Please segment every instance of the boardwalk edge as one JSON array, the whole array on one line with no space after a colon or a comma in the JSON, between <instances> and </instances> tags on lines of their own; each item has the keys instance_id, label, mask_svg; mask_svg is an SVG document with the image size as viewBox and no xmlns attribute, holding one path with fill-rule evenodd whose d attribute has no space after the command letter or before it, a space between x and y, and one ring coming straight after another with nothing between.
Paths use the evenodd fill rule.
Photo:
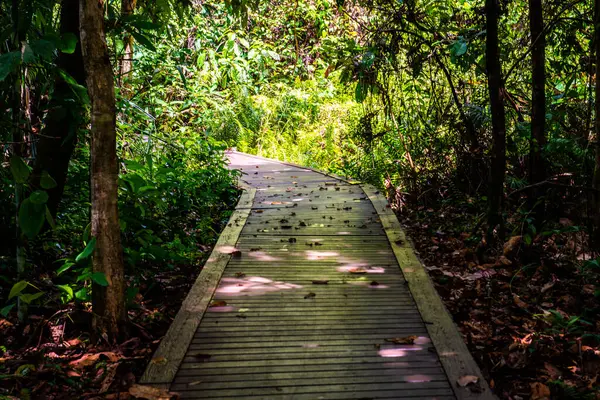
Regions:
<instances>
[{"instance_id":1,"label":"boardwalk edge","mask_svg":"<svg viewBox=\"0 0 600 400\"><path fill-rule=\"evenodd\" d=\"M361 187L372 203L378 214L398 263L407 282L421 316L426 323L429 335L438 353L441 363L458 400L491 400L496 398L491 391L477 364L468 349L459 331L433 285L427 272L413 250L394 212L389 206L387 199L379 191L376 187L362 183ZM481 393L474 393L468 388L461 387L457 384L457 380L464 375L473 375L479 378L478 386L482 389Z\"/></svg>"},{"instance_id":2,"label":"boardwalk edge","mask_svg":"<svg viewBox=\"0 0 600 400\"><path fill-rule=\"evenodd\" d=\"M141 378L139 383L164 389L168 389L173 381L196 330L208 307L226 266L231 258L231 250L220 251L224 246L231 247L235 246L248 217L256 192L254 188L245 187L236 207L197 279L183 302L181 307Z\"/></svg>"}]
</instances>

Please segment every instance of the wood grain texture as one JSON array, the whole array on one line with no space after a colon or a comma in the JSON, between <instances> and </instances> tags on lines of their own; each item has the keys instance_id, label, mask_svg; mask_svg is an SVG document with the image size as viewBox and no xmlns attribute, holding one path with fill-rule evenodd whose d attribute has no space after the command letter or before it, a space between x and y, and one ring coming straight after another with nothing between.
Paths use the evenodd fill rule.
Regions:
<instances>
[{"instance_id":1,"label":"wood grain texture","mask_svg":"<svg viewBox=\"0 0 600 400\"><path fill-rule=\"evenodd\" d=\"M449 357L448 350L468 353L465 347L440 343L439 336L446 333L453 341L459 333L439 324L433 312L441 312L448 321L450 316L431 299L431 282L416 279L414 263L406 249L390 242L399 238L406 243L403 231L372 190L317 171L231 151L229 167L241 170L240 186L257 191L253 198L241 200L235 213L245 213L245 226L236 226L236 241L226 238L214 250L235 244L234 255L216 253L215 260L221 272L211 274L213 295L194 301L203 307L186 327L171 328L169 335L174 338L161 345L155 357L166 362L160 375L148 367L144 382L166 383L184 399L443 399L468 398L454 387L454 359L464 359L463 355ZM416 294L407 283L411 284L430 285ZM488 387L480 399L491 398ZM186 325L176 319L174 325ZM477 369L471 373L480 376Z\"/></svg>"},{"instance_id":2,"label":"wood grain texture","mask_svg":"<svg viewBox=\"0 0 600 400\"><path fill-rule=\"evenodd\" d=\"M435 289L428 274L413 250L395 214L389 206L386 198L372 185L363 184L361 186L370 199L378 213L384 229L404 275L409 285L410 291L424 320L428 321L427 329L454 390L457 399L495 399L478 366L472 357L461 335ZM479 377L479 383L484 390L480 393L476 393L464 388L459 387L456 383L459 378L465 375L474 375Z\"/></svg>"},{"instance_id":3,"label":"wood grain texture","mask_svg":"<svg viewBox=\"0 0 600 400\"><path fill-rule=\"evenodd\" d=\"M216 289L222 274L231 256L231 252L222 250L236 244L241 231L244 226L249 213L247 206L251 204L256 192L255 188L248 188L242 195L238 203L238 207L233 213L226 227L221 234L214 249L183 303L166 335L162 340L150 363L147 367L141 379L141 384L160 385L170 384L173 380L187 349Z\"/></svg>"}]
</instances>

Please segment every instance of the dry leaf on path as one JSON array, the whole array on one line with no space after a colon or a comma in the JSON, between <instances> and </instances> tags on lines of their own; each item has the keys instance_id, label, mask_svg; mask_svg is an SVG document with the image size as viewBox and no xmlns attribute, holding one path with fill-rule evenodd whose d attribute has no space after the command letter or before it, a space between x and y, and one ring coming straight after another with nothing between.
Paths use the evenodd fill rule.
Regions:
<instances>
[{"instance_id":1,"label":"dry leaf on path","mask_svg":"<svg viewBox=\"0 0 600 400\"><path fill-rule=\"evenodd\" d=\"M209 306L209 308L216 307L222 307L227 306L227 302L222 300L217 300L219 301L212 301Z\"/></svg>"},{"instance_id":2,"label":"dry leaf on path","mask_svg":"<svg viewBox=\"0 0 600 400\"><path fill-rule=\"evenodd\" d=\"M157 357L150 360L151 364L162 365L167 363L167 359L164 357Z\"/></svg>"},{"instance_id":3,"label":"dry leaf on path","mask_svg":"<svg viewBox=\"0 0 600 400\"><path fill-rule=\"evenodd\" d=\"M457 381L458 386L463 387L465 387L469 385L478 383L479 379L477 376L471 375L465 375L458 378Z\"/></svg>"},{"instance_id":4,"label":"dry leaf on path","mask_svg":"<svg viewBox=\"0 0 600 400\"><path fill-rule=\"evenodd\" d=\"M308 294L304 296L304 299L307 299L316 297L316 294L313 292L312 292L308 293Z\"/></svg>"},{"instance_id":5,"label":"dry leaf on path","mask_svg":"<svg viewBox=\"0 0 600 400\"><path fill-rule=\"evenodd\" d=\"M366 274L367 272L364 268L358 267L356 268L351 268L347 271L350 273L353 274Z\"/></svg>"},{"instance_id":6,"label":"dry leaf on path","mask_svg":"<svg viewBox=\"0 0 600 400\"><path fill-rule=\"evenodd\" d=\"M414 344L414 342L417 338L417 336L408 336L406 337L398 337L389 339L385 339L386 342L388 342L396 344Z\"/></svg>"},{"instance_id":7,"label":"dry leaf on path","mask_svg":"<svg viewBox=\"0 0 600 400\"><path fill-rule=\"evenodd\" d=\"M139 399L154 400L165 400L178 399L179 395L175 393L170 392L166 389L158 388L157 387L134 384L129 389L129 394L134 397Z\"/></svg>"},{"instance_id":8,"label":"dry leaf on path","mask_svg":"<svg viewBox=\"0 0 600 400\"><path fill-rule=\"evenodd\" d=\"M314 280L313 279L312 284L322 285L324 285L328 284L329 280Z\"/></svg>"}]
</instances>

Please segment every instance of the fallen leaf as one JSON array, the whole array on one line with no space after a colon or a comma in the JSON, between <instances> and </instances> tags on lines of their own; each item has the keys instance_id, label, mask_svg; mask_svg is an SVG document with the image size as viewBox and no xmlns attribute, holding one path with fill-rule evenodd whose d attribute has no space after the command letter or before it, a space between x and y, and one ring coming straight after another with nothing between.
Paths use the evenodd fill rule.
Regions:
<instances>
[{"instance_id":1,"label":"fallen leaf","mask_svg":"<svg viewBox=\"0 0 600 400\"><path fill-rule=\"evenodd\" d=\"M241 272L236 272L235 275L237 278L243 278L247 275L245 273Z\"/></svg>"},{"instance_id":2,"label":"fallen leaf","mask_svg":"<svg viewBox=\"0 0 600 400\"><path fill-rule=\"evenodd\" d=\"M365 274L367 273L366 269L359 267L355 267L357 268L352 268L348 270L349 273L354 274Z\"/></svg>"},{"instance_id":3,"label":"fallen leaf","mask_svg":"<svg viewBox=\"0 0 600 400\"><path fill-rule=\"evenodd\" d=\"M313 279L312 284L323 285L328 284L329 281L327 280L314 280Z\"/></svg>"},{"instance_id":4,"label":"fallen leaf","mask_svg":"<svg viewBox=\"0 0 600 400\"><path fill-rule=\"evenodd\" d=\"M114 380L117 370L118 364L112 364L107 367L106 370L105 376L102 382L101 386L99 390L99 393L106 393L110 388Z\"/></svg>"},{"instance_id":5,"label":"fallen leaf","mask_svg":"<svg viewBox=\"0 0 600 400\"><path fill-rule=\"evenodd\" d=\"M472 375L466 375L459 377L457 380L457 385L461 387L465 387L472 384L476 384L479 380L480 379L476 376Z\"/></svg>"},{"instance_id":6,"label":"fallen leaf","mask_svg":"<svg viewBox=\"0 0 600 400\"><path fill-rule=\"evenodd\" d=\"M151 359L150 363L152 364L159 365L163 365L167 363L167 359L164 357L157 357L152 359Z\"/></svg>"},{"instance_id":7,"label":"fallen leaf","mask_svg":"<svg viewBox=\"0 0 600 400\"><path fill-rule=\"evenodd\" d=\"M544 369L548 374L550 378L554 380L559 379L562 374L561 373L555 366L546 362L545 364L544 362Z\"/></svg>"},{"instance_id":8,"label":"fallen leaf","mask_svg":"<svg viewBox=\"0 0 600 400\"><path fill-rule=\"evenodd\" d=\"M316 294L313 292L312 292L308 293L308 294L304 296L304 299L307 299L316 297Z\"/></svg>"},{"instance_id":9,"label":"fallen leaf","mask_svg":"<svg viewBox=\"0 0 600 400\"><path fill-rule=\"evenodd\" d=\"M414 342L417 338L418 337L413 335L413 336L402 337L398 337L389 339L385 339L386 342L388 342L396 344L414 344Z\"/></svg>"},{"instance_id":10,"label":"fallen leaf","mask_svg":"<svg viewBox=\"0 0 600 400\"><path fill-rule=\"evenodd\" d=\"M513 236L504 244L503 249L503 255L509 259L514 257L520 248L520 246L522 242L522 237L520 236Z\"/></svg>"},{"instance_id":11,"label":"fallen leaf","mask_svg":"<svg viewBox=\"0 0 600 400\"><path fill-rule=\"evenodd\" d=\"M120 356L113 352L101 352L99 353L89 353L84 355L80 358L76 360L70 362L69 365L75 368L84 368L95 364L101 357L105 357L111 362L115 362L119 360Z\"/></svg>"},{"instance_id":12,"label":"fallen leaf","mask_svg":"<svg viewBox=\"0 0 600 400\"><path fill-rule=\"evenodd\" d=\"M179 398L179 396L175 393L170 392L166 389L156 387L137 384L133 384L129 389L129 394L134 397L149 400L169 400L175 398Z\"/></svg>"},{"instance_id":13,"label":"fallen leaf","mask_svg":"<svg viewBox=\"0 0 600 400\"><path fill-rule=\"evenodd\" d=\"M222 300L217 300L219 301L212 301L209 306L209 308L214 307L222 307L227 306L227 302Z\"/></svg>"},{"instance_id":14,"label":"fallen leaf","mask_svg":"<svg viewBox=\"0 0 600 400\"><path fill-rule=\"evenodd\" d=\"M531 400L548 400L550 397L551 392L550 391L549 387L539 382L536 382L531 384Z\"/></svg>"},{"instance_id":15,"label":"fallen leaf","mask_svg":"<svg viewBox=\"0 0 600 400\"><path fill-rule=\"evenodd\" d=\"M519 296L515 294L513 294L513 300L515 304L519 307L523 309L527 309L528 305L522 300L521 300Z\"/></svg>"},{"instance_id":16,"label":"fallen leaf","mask_svg":"<svg viewBox=\"0 0 600 400\"><path fill-rule=\"evenodd\" d=\"M544 293L550 289L555 285L555 282L553 281L551 282L549 282L542 286L541 291L541 293Z\"/></svg>"}]
</instances>

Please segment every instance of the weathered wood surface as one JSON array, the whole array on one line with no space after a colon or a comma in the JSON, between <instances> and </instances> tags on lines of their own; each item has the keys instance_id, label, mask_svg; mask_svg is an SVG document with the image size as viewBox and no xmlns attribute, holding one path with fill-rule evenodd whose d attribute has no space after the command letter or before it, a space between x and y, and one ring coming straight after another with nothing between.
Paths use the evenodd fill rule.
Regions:
<instances>
[{"instance_id":1,"label":"weathered wood surface","mask_svg":"<svg viewBox=\"0 0 600 400\"><path fill-rule=\"evenodd\" d=\"M203 301L204 310L195 315L201 319L194 333L173 340L184 342L185 354L178 355L178 371L172 380L153 379L155 383L171 383L170 388L185 398L212 399L410 399L493 398L484 382L484 393L474 394L455 385L458 372L481 376L463 343L462 348L456 341L460 336L430 283L418 273L417 260L410 248L389 241L406 238L393 213L380 210L385 200L369 187L365 190L355 182L292 165L237 153L229 153L231 167L242 171L241 184L256 191L253 201L238 205L238 212L246 211L247 218L224 269L210 302ZM424 289L415 291L414 285L429 285ZM158 375L168 378L174 371L170 366L168 374ZM409 337L408 343L394 343L394 337L399 342ZM444 342L441 334L447 335L450 342ZM408 281L402 271L410 273Z\"/></svg>"}]
</instances>

